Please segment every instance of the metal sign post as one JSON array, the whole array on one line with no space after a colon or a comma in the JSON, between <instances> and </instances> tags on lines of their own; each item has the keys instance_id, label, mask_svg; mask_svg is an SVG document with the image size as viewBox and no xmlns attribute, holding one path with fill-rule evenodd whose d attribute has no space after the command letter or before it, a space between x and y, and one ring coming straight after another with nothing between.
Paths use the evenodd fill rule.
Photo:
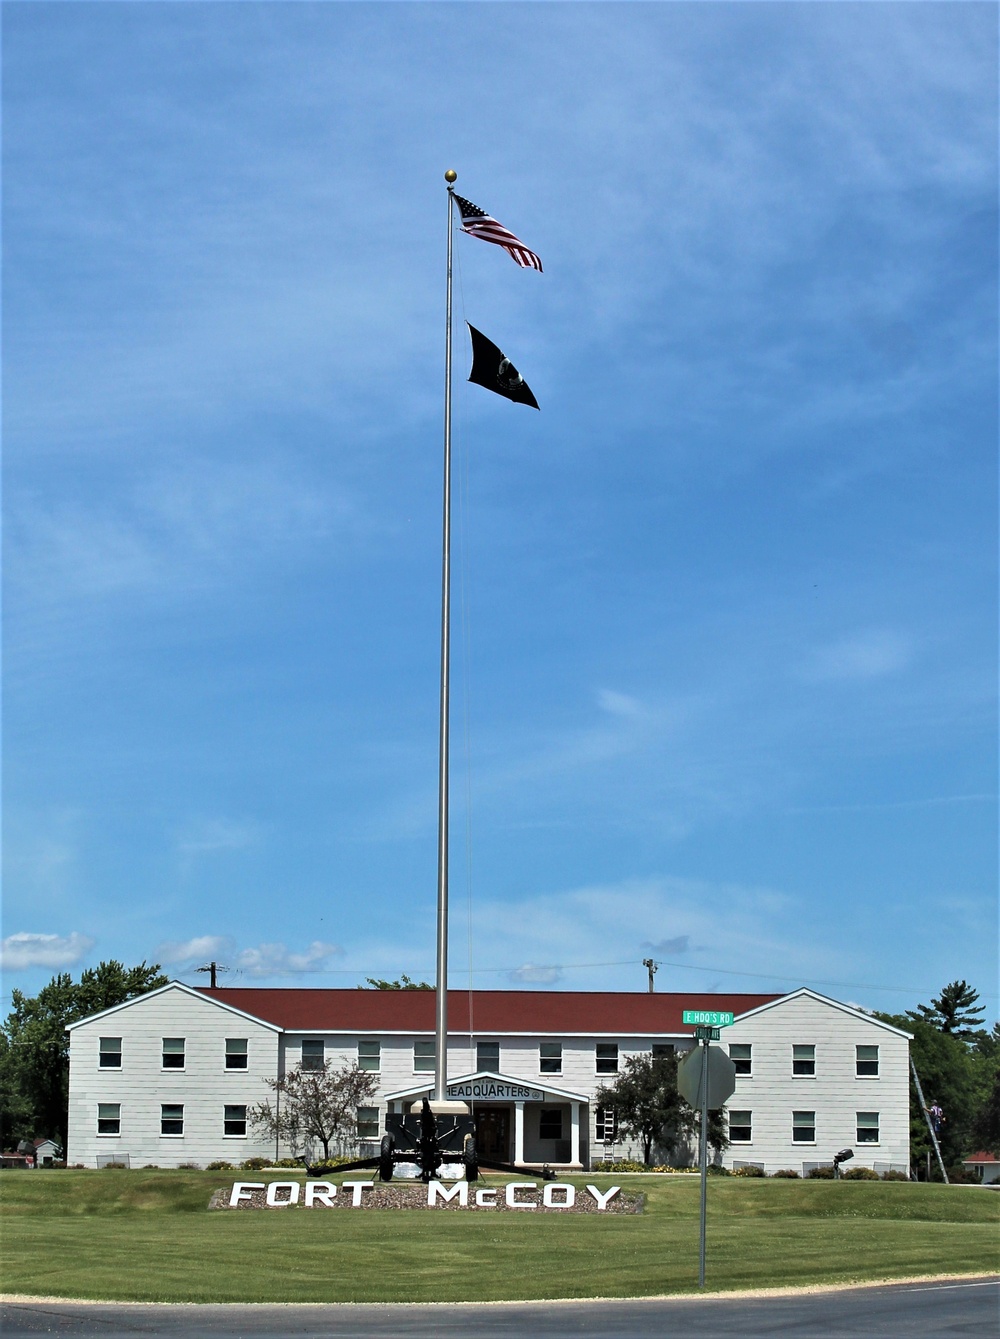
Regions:
<instances>
[{"instance_id":1,"label":"metal sign post","mask_svg":"<svg viewBox=\"0 0 1000 1339\"><path fill-rule=\"evenodd\" d=\"M700 1175L700 1231L699 1254L699 1288L705 1287L707 1204L708 1092L709 1039L705 1037L701 1042L702 1052L701 1081L702 1099L699 1161Z\"/></svg>"}]
</instances>

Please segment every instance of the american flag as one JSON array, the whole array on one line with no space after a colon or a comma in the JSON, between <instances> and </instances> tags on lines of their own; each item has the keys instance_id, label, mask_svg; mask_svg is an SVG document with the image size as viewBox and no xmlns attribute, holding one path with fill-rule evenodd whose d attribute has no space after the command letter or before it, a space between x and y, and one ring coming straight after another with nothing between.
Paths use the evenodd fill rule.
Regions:
<instances>
[{"instance_id":1,"label":"american flag","mask_svg":"<svg viewBox=\"0 0 1000 1339\"><path fill-rule=\"evenodd\" d=\"M542 265L539 257L522 243L517 237L479 207L455 193L454 198L459 208L462 220L462 230L471 235L502 246L518 265L525 268L534 268L541 273Z\"/></svg>"}]
</instances>

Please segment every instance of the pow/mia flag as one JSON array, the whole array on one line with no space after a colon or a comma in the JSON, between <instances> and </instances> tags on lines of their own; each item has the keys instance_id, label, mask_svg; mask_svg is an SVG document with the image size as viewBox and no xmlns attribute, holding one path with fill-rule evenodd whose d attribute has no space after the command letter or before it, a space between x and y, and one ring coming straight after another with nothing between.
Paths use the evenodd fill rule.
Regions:
<instances>
[{"instance_id":1,"label":"pow/mia flag","mask_svg":"<svg viewBox=\"0 0 1000 1339\"><path fill-rule=\"evenodd\" d=\"M516 402L539 408L533 393L512 363L495 344L469 324L473 353L473 364L468 380Z\"/></svg>"}]
</instances>

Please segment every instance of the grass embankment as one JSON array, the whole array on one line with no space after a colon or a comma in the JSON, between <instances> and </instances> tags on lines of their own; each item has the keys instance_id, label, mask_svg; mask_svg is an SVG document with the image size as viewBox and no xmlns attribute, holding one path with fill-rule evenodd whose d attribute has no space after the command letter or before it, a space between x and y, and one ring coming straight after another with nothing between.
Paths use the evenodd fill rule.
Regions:
<instances>
[{"instance_id":1,"label":"grass embankment","mask_svg":"<svg viewBox=\"0 0 1000 1339\"><path fill-rule=\"evenodd\" d=\"M697 1284L698 1178L577 1176L576 1183L618 1184L646 1195L645 1213L621 1216L458 1211L304 1210L207 1212L211 1191L233 1181L233 1172L103 1171L6 1172L0 1177L5 1291L68 1297L174 1302L441 1301L636 1296L692 1291ZM709 1185L708 1284L713 1290L861 1281L943 1273L990 1273L1000 1267L1000 1195L977 1188L888 1183L713 1179ZM278 1179L276 1174L236 1173L251 1179Z\"/></svg>"}]
</instances>

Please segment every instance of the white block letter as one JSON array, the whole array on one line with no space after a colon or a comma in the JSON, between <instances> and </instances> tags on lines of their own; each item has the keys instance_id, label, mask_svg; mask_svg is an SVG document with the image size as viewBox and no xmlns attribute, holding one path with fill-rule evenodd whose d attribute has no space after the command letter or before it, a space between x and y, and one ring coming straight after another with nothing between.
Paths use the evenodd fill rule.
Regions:
<instances>
[{"instance_id":1,"label":"white block letter","mask_svg":"<svg viewBox=\"0 0 1000 1339\"><path fill-rule=\"evenodd\" d=\"M598 1210L604 1210L612 1198L613 1198L619 1193L620 1187L612 1187L607 1191L602 1194L595 1185L588 1185L587 1189L597 1203Z\"/></svg>"},{"instance_id":2,"label":"white block letter","mask_svg":"<svg viewBox=\"0 0 1000 1339\"><path fill-rule=\"evenodd\" d=\"M298 1182L292 1181L272 1181L267 1188L266 1202L268 1207L287 1207L298 1202L300 1187ZM277 1196L279 1189L288 1189L288 1198L279 1200Z\"/></svg>"},{"instance_id":3,"label":"white block letter","mask_svg":"<svg viewBox=\"0 0 1000 1339\"><path fill-rule=\"evenodd\" d=\"M457 1197L460 1206L467 1207L468 1203L468 1183L464 1181L457 1181L449 1192L439 1180L435 1180L428 1183L428 1196L427 1201L428 1207L432 1207L439 1201L446 1204Z\"/></svg>"},{"instance_id":4,"label":"white block letter","mask_svg":"<svg viewBox=\"0 0 1000 1339\"><path fill-rule=\"evenodd\" d=\"M493 1187L484 1187L476 1191L475 1200L476 1207L495 1207L497 1190Z\"/></svg>"},{"instance_id":5,"label":"white block letter","mask_svg":"<svg viewBox=\"0 0 1000 1339\"><path fill-rule=\"evenodd\" d=\"M317 1202L326 1207L334 1207L332 1201L337 1192L336 1186L330 1182L322 1181L306 1181L305 1186L305 1194L304 1203L306 1208L313 1207Z\"/></svg>"},{"instance_id":6,"label":"white block letter","mask_svg":"<svg viewBox=\"0 0 1000 1339\"><path fill-rule=\"evenodd\" d=\"M564 1183L547 1183L543 1190L543 1207L550 1208L567 1209L575 1206L576 1188L572 1184ZM557 1192L564 1196L560 1202L556 1201L554 1197Z\"/></svg>"},{"instance_id":7,"label":"white block letter","mask_svg":"<svg viewBox=\"0 0 1000 1339\"><path fill-rule=\"evenodd\" d=\"M537 1190L537 1183L510 1183L506 1186L505 1199L508 1208L535 1209L538 1205L533 1202L519 1201L516 1197L517 1190Z\"/></svg>"},{"instance_id":8,"label":"white block letter","mask_svg":"<svg viewBox=\"0 0 1000 1339\"><path fill-rule=\"evenodd\" d=\"M264 1183L241 1182L235 1182L232 1188L230 1200L230 1207L235 1207L242 1201L251 1201L251 1191L265 1188Z\"/></svg>"},{"instance_id":9,"label":"white block letter","mask_svg":"<svg viewBox=\"0 0 1000 1339\"><path fill-rule=\"evenodd\" d=\"M362 1193L364 1189L369 1189L373 1187L374 1183L370 1181L344 1181L342 1185L344 1189L352 1188L352 1200L351 1207L360 1207L362 1200Z\"/></svg>"}]
</instances>

